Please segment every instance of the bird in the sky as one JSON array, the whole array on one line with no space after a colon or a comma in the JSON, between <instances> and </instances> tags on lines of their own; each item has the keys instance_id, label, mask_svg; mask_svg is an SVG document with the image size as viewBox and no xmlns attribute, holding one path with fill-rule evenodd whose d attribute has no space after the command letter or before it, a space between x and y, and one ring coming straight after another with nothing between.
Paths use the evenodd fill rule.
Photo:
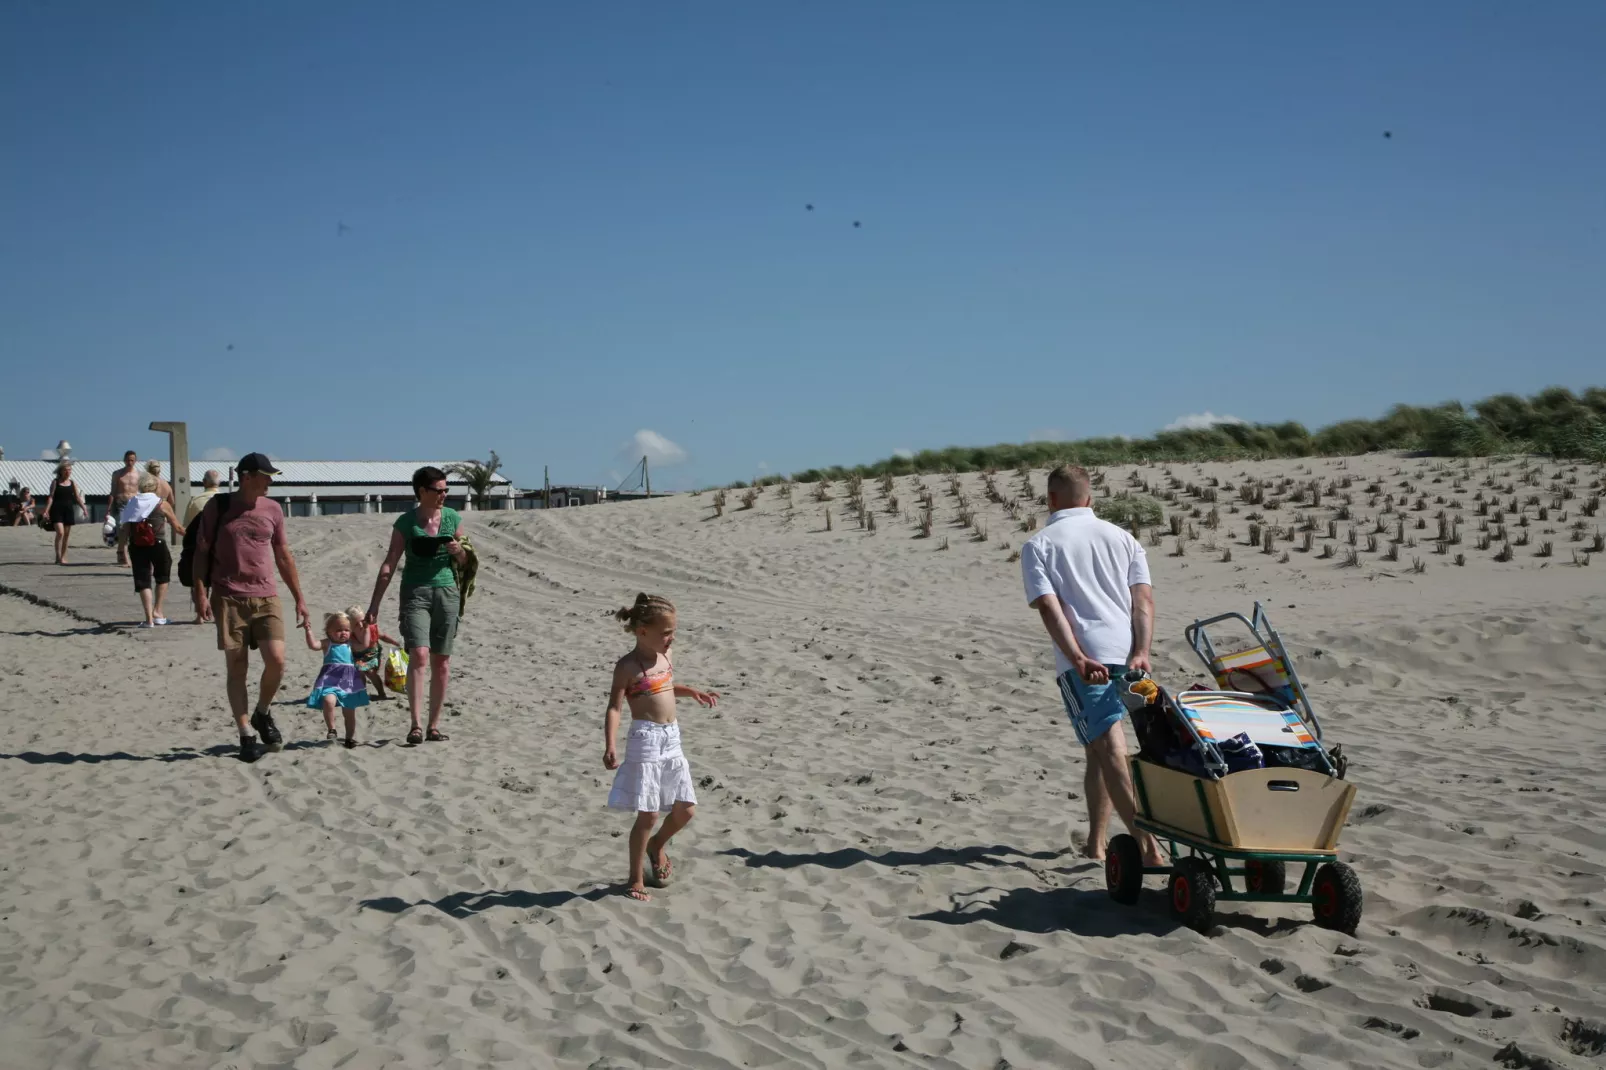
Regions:
<instances>
[{"instance_id":1,"label":"bird in the sky","mask_svg":"<svg viewBox=\"0 0 1606 1070\"><path fill-rule=\"evenodd\" d=\"M226 351L234 351L235 346L231 343L226 346Z\"/></svg>"},{"instance_id":2,"label":"bird in the sky","mask_svg":"<svg viewBox=\"0 0 1606 1070\"><path fill-rule=\"evenodd\" d=\"M337 237L343 236L352 229L341 221L337 223Z\"/></svg>"},{"instance_id":3,"label":"bird in the sky","mask_svg":"<svg viewBox=\"0 0 1606 1070\"><path fill-rule=\"evenodd\" d=\"M853 228L861 228L861 222L856 219L853 223Z\"/></svg>"},{"instance_id":4,"label":"bird in the sky","mask_svg":"<svg viewBox=\"0 0 1606 1070\"><path fill-rule=\"evenodd\" d=\"M805 207L806 210L811 212L814 211L814 204L806 204Z\"/></svg>"},{"instance_id":5,"label":"bird in the sky","mask_svg":"<svg viewBox=\"0 0 1606 1070\"><path fill-rule=\"evenodd\" d=\"M1392 139L1392 131L1387 131L1387 130L1383 132L1383 137L1386 139Z\"/></svg>"}]
</instances>

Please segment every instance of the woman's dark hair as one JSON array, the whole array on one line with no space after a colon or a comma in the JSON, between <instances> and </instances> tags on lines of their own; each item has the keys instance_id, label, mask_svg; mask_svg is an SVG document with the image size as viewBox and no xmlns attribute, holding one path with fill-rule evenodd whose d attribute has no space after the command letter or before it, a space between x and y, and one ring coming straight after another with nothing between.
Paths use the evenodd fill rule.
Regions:
<instances>
[{"instance_id":1,"label":"woman's dark hair","mask_svg":"<svg viewBox=\"0 0 1606 1070\"><path fill-rule=\"evenodd\" d=\"M669 600L660 596L639 593L633 605L621 608L612 614L624 624L626 630L633 632L636 628L649 625L662 618L675 614L675 608Z\"/></svg>"},{"instance_id":2,"label":"woman's dark hair","mask_svg":"<svg viewBox=\"0 0 1606 1070\"><path fill-rule=\"evenodd\" d=\"M440 468L433 466L424 466L417 469L412 475L412 484L415 494L415 498L419 498L419 492L424 488L437 482L446 480L446 475Z\"/></svg>"}]
</instances>

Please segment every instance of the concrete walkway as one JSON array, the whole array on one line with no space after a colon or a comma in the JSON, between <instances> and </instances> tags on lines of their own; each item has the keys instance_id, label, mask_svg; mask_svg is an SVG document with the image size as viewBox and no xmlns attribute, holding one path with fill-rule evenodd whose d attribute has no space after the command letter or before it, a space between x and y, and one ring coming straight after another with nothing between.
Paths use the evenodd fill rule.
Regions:
<instances>
[{"instance_id":1,"label":"concrete walkway","mask_svg":"<svg viewBox=\"0 0 1606 1070\"><path fill-rule=\"evenodd\" d=\"M143 614L130 569L116 565L115 551L102 545L100 525L85 524L75 528L66 567L54 564L51 536L36 527L0 528L0 595L21 597L59 611L105 631L127 631L142 638L171 641L193 638L204 630L187 624L195 618L188 591L174 579L170 588L166 610L174 624L163 628L139 629Z\"/></svg>"}]
</instances>

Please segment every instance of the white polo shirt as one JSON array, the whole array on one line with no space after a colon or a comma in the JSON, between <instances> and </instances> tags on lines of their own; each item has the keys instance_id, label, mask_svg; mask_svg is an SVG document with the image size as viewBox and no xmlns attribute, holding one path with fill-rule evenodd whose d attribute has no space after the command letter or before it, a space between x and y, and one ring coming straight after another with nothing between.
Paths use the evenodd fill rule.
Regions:
<instances>
[{"instance_id":1,"label":"white polo shirt","mask_svg":"<svg viewBox=\"0 0 1606 1070\"><path fill-rule=\"evenodd\" d=\"M1130 654L1132 637L1132 585L1151 583L1145 550L1130 532L1096 517L1090 507L1063 509L1052 513L1046 526L1020 548L1020 563L1028 604L1046 595L1057 595L1083 653L1097 663L1124 664ZM1055 643L1055 651L1060 674L1073 667Z\"/></svg>"}]
</instances>

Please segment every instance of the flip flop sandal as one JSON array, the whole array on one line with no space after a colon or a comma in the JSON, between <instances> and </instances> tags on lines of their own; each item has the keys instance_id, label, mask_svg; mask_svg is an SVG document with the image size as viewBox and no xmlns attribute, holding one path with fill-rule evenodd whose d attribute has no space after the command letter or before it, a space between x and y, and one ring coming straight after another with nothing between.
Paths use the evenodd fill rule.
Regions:
<instances>
[{"instance_id":1,"label":"flip flop sandal","mask_svg":"<svg viewBox=\"0 0 1606 1070\"><path fill-rule=\"evenodd\" d=\"M448 741L450 737L436 729L430 729L424 738L431 742L441 742Z\"/></svg>"},{"instance_id":2,"label":"flip flop sandal","mask_svg":"<svg viewBox=\"0 0 1606 1070\"><path fill-rule=\"evenodd\" d=\"M649 884L654 887L663 888L668 886L673 876L673 868L672 861L665 853L664 863L661 867L655 864L650 864L651 878Z\"/></svg>"},{"instance_id":3,"label":"flip flop sandal","mask_svg":"<svg viewBox=\"0 0 1606 1070\"><path fill-rule=\"evenodd\" d=\"M647 892L632 888L624 888L620 894L627 896L637 901L644 902L649 902L652 898Z\"/></svg>"},{"instance_id":4,"label":"flip flop sandal","mask_svg":"<svg viewBox=\"0 0 1606 1070\"><path fill-rule=\"evenodd\" d=\"M406 738L406 745L417 745L422 743L424 739L423 731L419 728L415 727L410 730Z\"/></svg>"}]
</instances>

